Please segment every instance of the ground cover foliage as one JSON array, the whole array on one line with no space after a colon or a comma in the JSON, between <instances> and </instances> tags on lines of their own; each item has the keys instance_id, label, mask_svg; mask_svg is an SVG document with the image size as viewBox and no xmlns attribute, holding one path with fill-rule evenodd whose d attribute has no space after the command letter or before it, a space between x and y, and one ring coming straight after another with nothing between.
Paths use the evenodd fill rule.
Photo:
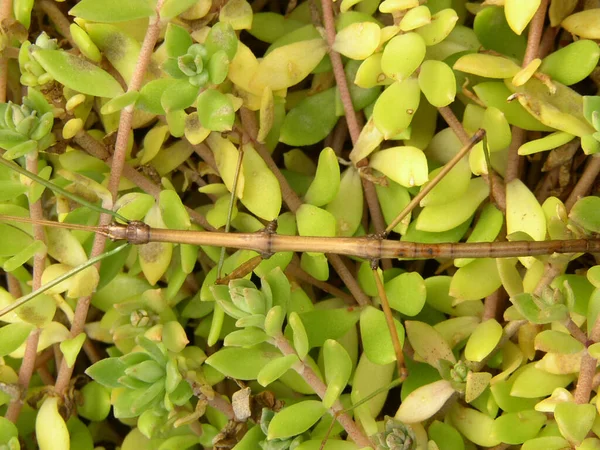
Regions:
<instances>
[{"instance_id":1,"label":"ground cover foliage","mask_svg":"<svg viewBox=\"0 0 600 450\"><path fill-rule=\"evenodd\" d=\"M600 229L598 186L600 139L599 57L600 3L596 0L514 0L475 2L460 0L311 0L307 1L225 0L5 0L0 3L0 149L0 259L6 282L0 290L0 449L168 449L219 448L281 450L351 449L432 450L507 449L599 449L600 443L597 360L600 354L600 267L594 254ZM228 248L165 241L126 246L86 227L139 220L157 229L251 233L263 243L274 233L295 237L298 248L236 249L236 239L227 241ZM340 237L428 244L429 259L390 258L369 260L334 254ZM516 254L494 253L507 241L520 241ZM66 229L41 225L40 219L70 224ZM332 239L329 244L311 244L313 235ZM34 223L10 221L6 216L34 219ZM568 241L557 254L551 241Z\"/></svg>"}]
</instances>

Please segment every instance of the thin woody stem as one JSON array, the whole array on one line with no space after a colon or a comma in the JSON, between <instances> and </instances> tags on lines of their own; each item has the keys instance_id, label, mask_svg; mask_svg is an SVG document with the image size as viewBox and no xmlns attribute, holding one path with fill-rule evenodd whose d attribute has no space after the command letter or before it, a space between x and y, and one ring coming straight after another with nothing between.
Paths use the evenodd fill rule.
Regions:
<instances>
[{"instance_id":1,"label":"thin woody stem","mask_svg":"<svg viewBox=\"0 0 600 450\"><path fill-rule=\"evenodd\" d=\"M333 71L337 86L340 93L340 97L344 110L348 129L353 146L357 143L362 127L359 122L358 117L354 109L341 57L339 53L333 50L333 46L336 38L336 33L334 16L332 4L332 0L321 0L323 12L323 22L325 29L325 34L329 48L329 54L332 64ZM380 206L373 183L363 177L362 181L365 198L367 203L371 219L376 233L382 233L385 229L385 224ZM358 162L357 167L366 166L369 162L366 158ZM391 268L391 261L383 261L384 268Z\"/></svg>"},{"instance_id":2,"label":"thin woody stem","mask_svg":"<svg viewBox=\"0 0 600 450\"><path fill-rule=\"evenodd\" d=\"M542 37L544 29L544 23L549 0L541 0L540 4L529 26L529 30L526 51L522 63L522 67L525 67L538 57ZM509 149L505 179L507 183L519 177L520 168L522 159L518 153L518 150L525 141L526 135L526 131L518 127L512 126L512 140Z\"/></svg>"},{"instance_id":3,"label":"thin woody stem","mask_svg":"<svg viewBox=\"0 0 600 450\"><path fill-rule=\"evenodd\" d=\"M345 74L342 60L340 54L332 49L336 38L335 21L331 0L321 0L323 12L323 21L326 39L329 47L329 55L331 60L334 76L340 93L340 97L343 105L348 128L353 144L358 140L361 130L352 102L348 85Z\"/></svg>"},{"instance_id":4,"label":"thin woody stem","mask_svg":"<svg viewBox=\"0 0 600 450\"><path fill-rule=\"evenodd\" d=\"M579 404L584 404L588 403L592 392L593 383L596 372L597 359L592 357L588 351L586 351L583 356L581 362L579 375L576 388L574 395L575 402ZM587 346L596 343L600 341L600 317L596 317L596 320L589 335L589 339L586 343Z\"/></svg>"},{"instance_id":5,"label":"thin woody stem","mask_svg":"<svg viewBox=\"0 0 600 450\"><path fill-rule=\"evenodd\" d=\"M111 238L120 239L133 238L130 242L137 244L151 242L169 242L199 245L227 246L232 248L247 249L268 253L286 251L331 253L370 259L393 258L489 258L542 255L556 253L576 253L583 252L596 253L600 251L600 239L557 240L543 241L520 241L502 242L426 244L389 240L382 240L365 237L355 238L335 238L296 236L256 233L197 232L186 230L174 230L151 228L138 223L143 229L134 230L130 227L115 224L110 226L105 230Z\"/></svg>"},{"instance_id":6,"label":"thin woody stem","mask_svg":"<svg viewBox=\"0 0 600 450\"><path fill-rule=\"evenodd\" d=\"M96 140L86 132L82 130L75 136L74 141L89 154L101 160L110 165L113 160L108 151L102 143ZM161 188L129 165L124 165L122 175L133 183L145 192L151 195L157 200L160 194ZM200 225L207 230L212 230L214 229L207 221L205 217L196 211L186 206L186 210L189 215L191 220Z\"/></svg>"},{"instance_id":7,"label":"thin woody stem","mask_svg":"<svg viewBox=\"0 0 600 450\"><path fill-rule=\"evenodd\" d=\"M307 273L303 270L293 261L285 269L286 274L299 280L314 286L321 290L341 299L349 305L355 304L354 298L346 292L326 282L318 280Z\"/></svg>"},{"instance_id":8,"label":"thin woody stem","mask_svg":"<svg viewBox=\"0 0 600 450\"><path fill-rule=\"evenodd\" d=\"M8 57L4 53L0 59L0 103L6 103L7 97L8 67ZM10 18L12 13L12 0L0 0L0 23L6 19ZM6 49L3 51L6 52Z\"/></svg>"},{"instance_id":9,"label":"thin woody stem","mask_svg":"<svg viewBox=\"0 0 600 450\"><path fill-rule=\"evenodd\" d=\"M25 352L21 366L19 370L19 383L22 393L26 393L34 370L41 329L36 327L30 334L26 342ZM46 256L45 252L39 253L34 254L32 289L35 291L41 287L42 275L44 269ZM22 398L11 400L5 417L12 422L16 422L20 414L23 404ZM30 216L33 221L43 220L43 213L41 199L34 202L30 202ZM34 152L26 157L26 169L33 173L37 173L38 165L38 161L37 152ZM43 242L45 241L45 235L42 225L34 223L33 228L34 238Z\"/></svg>"},{"instance_id":10,"label":"thin woody stem","mask_svg":"<svg viewBox=\"0 0 600 450\"><path fill-rule=\"evenodd\" d=\"M588 193L600 173L600 157L595 155L590 157L588 164L587 164L581 177L578 181L565 203L567 210L570 210L577 201Z\"/></svg>"},{"instance_id":11,"label":"thin woody stem","mask_svg":"<svg viewBox=\"0 0 600 450\"><path fill-rule=\"evenodd\" d=\"M108 188L114 203L125 163L127 144L132 126L134 109L133 104L124 108L121 112L114 153L111 165L111 175L108 184ZM128 92L139 91L142 85L142 81L152 55L153 50L160 33L160 17L158 12L165 0L158 0L156 7L156 13L150 20L141 48L136 66L130 83L128 87ZM91 295L78 300L73 322L71 328L71 336L76 336L83 331L91 301ZM65 393L70 381L73 367L69 367L63 357L58 374L55 389L60 395ZM92 248L91 257L96 257L103 253L107 237L101 234L97 234ZM100 225L107 225L111 219L111 215L103 214L100 218ZM113 205L102 205L109 208Z\"/></svg>"},{"instance_id":12,"label":"thin woody stem","mask_svg":"<svg viewBox=\"0 0 600 450\"><path fill-rule=\"evenodd\" d=\"M369 439L352 419L348 414L342 412L344 408L338 399L331 408L330 412L343 427L355 443L360 447L367 447L372 448L373 446ZM293 367L304 379L321 399L324 398L327 388L323 381L319 378L312 368L303 362ZM281 335L274 338L275 344L284 355L296 354L296 352L284 336Z\"/></svg>"},{"instance_id":13,"label":"thin woody stem","mask_svg":"<svg viewBox=\"0 0 600 450\"><path fill-rule=\"evenodd\" d=\"M48 17L54 24L59 33L63 36L68 40L72 47L77 48L77 46L71 35L70 30L70 23L69 21L58 7L54 1L46 0L42 0L38 2L40 7Z\"/></svg>"}]
</instances>

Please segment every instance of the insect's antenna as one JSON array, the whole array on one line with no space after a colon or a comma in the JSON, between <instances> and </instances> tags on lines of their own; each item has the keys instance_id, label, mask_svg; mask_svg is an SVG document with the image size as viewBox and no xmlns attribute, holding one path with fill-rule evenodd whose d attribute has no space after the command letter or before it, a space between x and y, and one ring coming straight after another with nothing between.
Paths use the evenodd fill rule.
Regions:
<instances>
[{"instance_id":1,"label":"insect's antenna","mask_svg":"<svg viewBox=\"0 0 600 450\"><path fill-rule=\"evenodd\" d=\"M115 218L124 222L125 223L129 223L130 221L116 212L96 205L76 196L68 191L52 183L25 169L13 162L6 160L0 156L0 164L1 164L20 174L25 176L49 189L93 210L102 214L108 214Z\"/></svg>"},{"instance_id":2,"label":"insect's antenna","mask_svg":"<svg viewBox=\"0 0 600 450\"><path fill-rule=\"evenodd\" d=\"M108 231L101 227L83 225L66 223L46 220L35 220L27 217L23 217L4 215L0 215L0 220L4 222L14 222L34 224L38 224L44 226L74 230L85 231L102 234L108 237Z\"/></svg>"},{"instance_id":3,"label":"insect's antenna","mask_svg":"<svg viewBox=\"0 0 600 450\"><path fill-rule=\"evenodd\" d=\"M45 284L38 289L26 295L21 297L0 311L0 317L1 317L21 306L41 294L53 287L68 279L74 275L106 258L111 256L119 252L128 247L129 244L125 243L109 251L90 259L83 264L74 268L46 284Z\"/></svg>"}]
</instances>

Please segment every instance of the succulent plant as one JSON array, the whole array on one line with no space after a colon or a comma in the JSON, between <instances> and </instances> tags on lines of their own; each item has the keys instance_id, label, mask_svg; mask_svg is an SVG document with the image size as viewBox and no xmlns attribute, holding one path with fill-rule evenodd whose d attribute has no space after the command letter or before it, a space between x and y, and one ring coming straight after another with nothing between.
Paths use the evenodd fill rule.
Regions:
<instances>
[{"instance_id":1,"label":"succulent plant","mask_svg":"<svg viewBox=\"0 0 600 450\"><path fill-rule=\"evenodd\" d=\"M384 431L375 435L373 439L376 445L377 450L413 450L417 448L417 441L414 433L410 426L394 419L386 416L384 424Z\"/></svg>"},{"instance_id":2,"label":"succulent plant","mask_svg":"<svg viewBox=\"0 0 600 450\"><path fill-rule=\"evenodd\" d=\"M188 448L355 450L360 448L454 450L516 446L526 449L598 448L598 400L593 394L600 348L600 268L584 252L597 253L600 228L598 187L600 132L599 60L600 12L597 2L572 0L480 2L460 0L366 0L275 2L188 0L10 0L0 10L0 261L6 281L0 289L0 445L1 449ZM132 239L132 247L108 241L106 237Z\"/></svg>"}]
</instances>

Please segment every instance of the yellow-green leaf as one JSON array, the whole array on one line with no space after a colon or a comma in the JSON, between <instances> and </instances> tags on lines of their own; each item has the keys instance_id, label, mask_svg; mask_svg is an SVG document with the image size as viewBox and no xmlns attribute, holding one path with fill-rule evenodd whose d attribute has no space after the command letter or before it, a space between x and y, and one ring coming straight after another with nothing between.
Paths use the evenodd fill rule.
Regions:
<instances>
[{"instance_id":1,"label":"yellow-green leaf","mask_svg":"<svg viewBox=\"0 0 600 450\"><path fill-rule=\"evenodd\" d=\"M308 76L313 69L317 66L327 51L327 47L325 41L321 39L313 39L298 42L276 48L257 64L258 66L250 84L252 91L261 93L266 86L269 86L273 91L288 88L298 83Z\"/></svg>"},{"instance_id":2,"label":"yellow-green leaf","mask_svg":"<svg viewBox=\"0 0 600 450\"><path fill-rule=\"evenodd\" d=\"M407 146L394 147L379 151L370 159L370 166L387 176L394 181L403 186L408 187L419 186L428 181L428 173L427 160L423 151L415 147Z\"/></svg>"},{"instance_id":3,"label":"yellow-green leaf","mask_svg":"<svg viewBox=\"0 0 600 450\"><path fill-rule=\"evenodd\" d=\"M246 181L243 190L243 196L241 200L245 207L251 212L262 219L269 221L276 219L279 214L282 203L282 198L279 183L275 176L267 166L265 162L251 145L246 145L244 149L243 167L244 177Z\"/></svg>"}]
</instances>

